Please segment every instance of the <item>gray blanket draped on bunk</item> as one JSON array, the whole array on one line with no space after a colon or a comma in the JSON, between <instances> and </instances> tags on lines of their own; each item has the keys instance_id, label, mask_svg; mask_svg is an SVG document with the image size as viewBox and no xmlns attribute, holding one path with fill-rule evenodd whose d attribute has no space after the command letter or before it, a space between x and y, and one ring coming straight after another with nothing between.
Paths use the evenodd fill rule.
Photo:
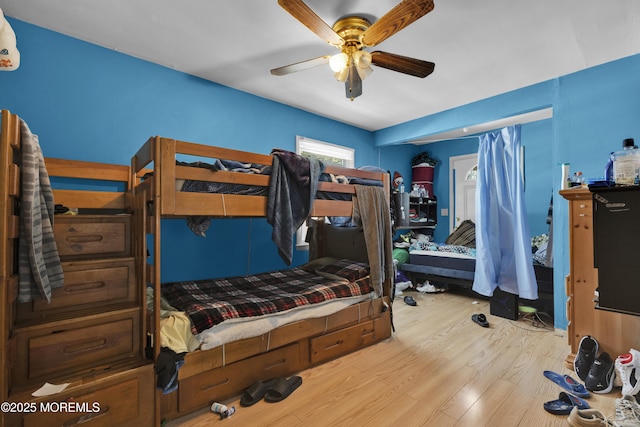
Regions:
<instances>
[{"instance_id":1,"label":"gray blanket draped on bunk","mask_svg":"<svg viewBox=\"0 0 640 427\"><path fill-rule=\"evenodd\" d=\"M391 229L390 210L383 188L369 186L355 185L356 199L353 209L353 222L357 225L362 226L369 260L370 272L372 284L378 295L383 295L382 283L386 280L385 272L393 272L392 241Z\"/></svg>"},{"instance_id":2,"label":"gray blanket draped on bunk","mask_svg":"<svg viewBox=\"0 0 640 427\"><path fill-rule=\"evenodd\" d=\"M296 231L308 217L317 191L319 178L325 168L319 160L304 157L292 152L274 149L271 153L273 157L267 205L267 222L273 227L272 239L278 248L278 253L287 265L291 265L293 250L293 237Z\"/></svg>"},{"instance_id":3,"label":"gray blanket draped on bunk","mask_svg":"<svg viewBox=\"0 0 640 427\"><path fill-rule=\"evenodd\" d=\"M45 297L50 303L52 289L63 286L63 272L53 232L54 210L54 200L49 178L44 162L37 135L32 134L26 123L21 119L21 144L22 148L21 185L21 212L18 259L19 265L19 285L18 302L28 302L37 297Z\"/></svg>"}]
</instances>

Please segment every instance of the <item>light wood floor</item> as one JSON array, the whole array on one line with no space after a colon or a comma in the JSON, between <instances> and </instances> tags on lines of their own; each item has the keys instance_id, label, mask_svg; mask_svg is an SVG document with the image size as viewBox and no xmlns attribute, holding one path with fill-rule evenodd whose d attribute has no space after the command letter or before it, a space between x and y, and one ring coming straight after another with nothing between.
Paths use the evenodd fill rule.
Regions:
<instances>
[{"instance_id":1,"label":"light wood floor","mask_svg":"<svg viewBox=\"0 0 640 427\"><path fill-rule=\"evenodd\" d=\"M169 423L167 427L179 426L196 427L219 425L227 427L240 426L396 426L408 427L419 426L458 427L467 426L523 427L566 426L566 416L554 416L543 410L543 403L557 398L561 389L542 375L545 370L576 375L564 367L564 360L569 351L565 336L548 329L538 328L523 320L513 321L490 315L488 301L469 293L451 292L432 295L404 292L415 297L418 307L407 306L399 296L393 306L395 333L389 340L300 373L304 383L291 396L279 403L260 402L249 408L240 407L238 398L220 403L236 407L236 414L221 421L218 415L205 410ZM615 398L620 397L620 388L609 394L592 394L589 404L609 416L614 412ZM473 313L485 313L490 323L490 328L483 328L470 321Z\"/></svg>"}]
</instances>

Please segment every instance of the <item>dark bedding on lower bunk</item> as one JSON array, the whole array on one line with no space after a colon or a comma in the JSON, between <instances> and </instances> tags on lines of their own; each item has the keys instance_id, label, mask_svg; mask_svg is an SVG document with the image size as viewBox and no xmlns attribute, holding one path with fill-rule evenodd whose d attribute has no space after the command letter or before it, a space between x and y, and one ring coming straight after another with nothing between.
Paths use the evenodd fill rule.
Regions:
<instances>
[{"instance_id":1,"label":"dark bedding on lower bunk","mask_svg":"<svg viewBox=\"0 0 640 427\"><path fill-rule=\"evenodd\" d=\"M162 285L163 295L174 308L186 312L191 320L194 333L198 333L227 320L267 315L342 298L365 295L374 291L370 283L368 265L347 260L340 260L314 269L301 267L246 276L170 283Z\"/></svg>"}]
</instances>

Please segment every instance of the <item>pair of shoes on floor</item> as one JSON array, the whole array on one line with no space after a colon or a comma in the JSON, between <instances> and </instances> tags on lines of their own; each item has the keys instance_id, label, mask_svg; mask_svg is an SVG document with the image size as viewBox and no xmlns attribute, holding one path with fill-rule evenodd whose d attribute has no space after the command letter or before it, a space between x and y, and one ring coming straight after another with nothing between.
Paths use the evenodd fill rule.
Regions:
<instances>
[{"instance_id":1,"label":"pair of shoes on floor","mask_svg":"<svg viewBox=\"0 0 640 427\"><path fill-rule=\"evenodd\" d=\"M587 335L582 338L579 345L578 352L574 360L574 370L580 379L584 382L587 389L595 393L601 394L610 392L613 388L615 377L615 367L614 362L606 351L598 355L599 345L596 339Z\"/></svg>"},{"instance_id":2,"label":"pair of shoes on floor","mask_svg":"<svg viewBox=\"0 0 640 427\"><path fill-rule=\"evenodd\" d=\"M423 285L416 288L416 290L422 293L428 293L430 294L441 293L445 292L445 289L436 287L427 281Z\"/></svg>"},{"instance_id":3,"label":"pair of shoes on floor","mask_svg":"<svg viewBox=\"0 0 640 427\"><path fill-rule=\"evenodd\" d=\"M596 409L581 409L575 406L571 411L567 420L570 427L627 427L640 426L640 406L634 397L628 395L615 400L616 409L615 416L611 417L606 417L603 413Z\"/></svg>"},{"instance_id":4,"label":"pair of shoes on floor","mask_svg":"<svg viewBox=\"0 0 640 427\"><path fill-rule=\"evenodd\" d=\"M631 348L629 353L622 354L617 357L615 361L615 365L617 376L620 380L622 388L622 395L636 396L640 391L640 351Z\"/></svg>"},{"instance_id":5,"label":"pair of shoes on floor","mask_svg":"<svg viewBox=\"0 0 640 427\"><path fill-rule=\"evenodd\" d=\"M287 379L283 377L278 378L263 382L259 380L249 387L243 394L240 402L241 406L246 407L251 406L264 398L265 401L271 403L280 402L286 398L302 384L302 378L298 376L293 376Z\"/></svg>"}]
</instances>

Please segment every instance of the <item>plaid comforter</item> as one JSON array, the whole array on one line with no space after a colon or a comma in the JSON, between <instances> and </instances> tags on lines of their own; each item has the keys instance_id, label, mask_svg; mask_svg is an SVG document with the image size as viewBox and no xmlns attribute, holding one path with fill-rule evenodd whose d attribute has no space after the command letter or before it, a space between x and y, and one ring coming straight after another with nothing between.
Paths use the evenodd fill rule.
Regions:
<instances>
[{"instance_id":1,"label":"plaid comforter","mask_svg":"<svg viewBox=\"0 0 640 427\"><path fill-rule=\"evenodd\" d=\"M328 279L306 271L300 268L293 268L254 275L229 278L179 282L162 285L163 295L173 307L187 313L191 320L194 333L199 333L227 320L252 317L277 313L304 306L321 303L335 299L368 294L373 291L368 278L349 283Z\"/></svg>"}]
</instances>

